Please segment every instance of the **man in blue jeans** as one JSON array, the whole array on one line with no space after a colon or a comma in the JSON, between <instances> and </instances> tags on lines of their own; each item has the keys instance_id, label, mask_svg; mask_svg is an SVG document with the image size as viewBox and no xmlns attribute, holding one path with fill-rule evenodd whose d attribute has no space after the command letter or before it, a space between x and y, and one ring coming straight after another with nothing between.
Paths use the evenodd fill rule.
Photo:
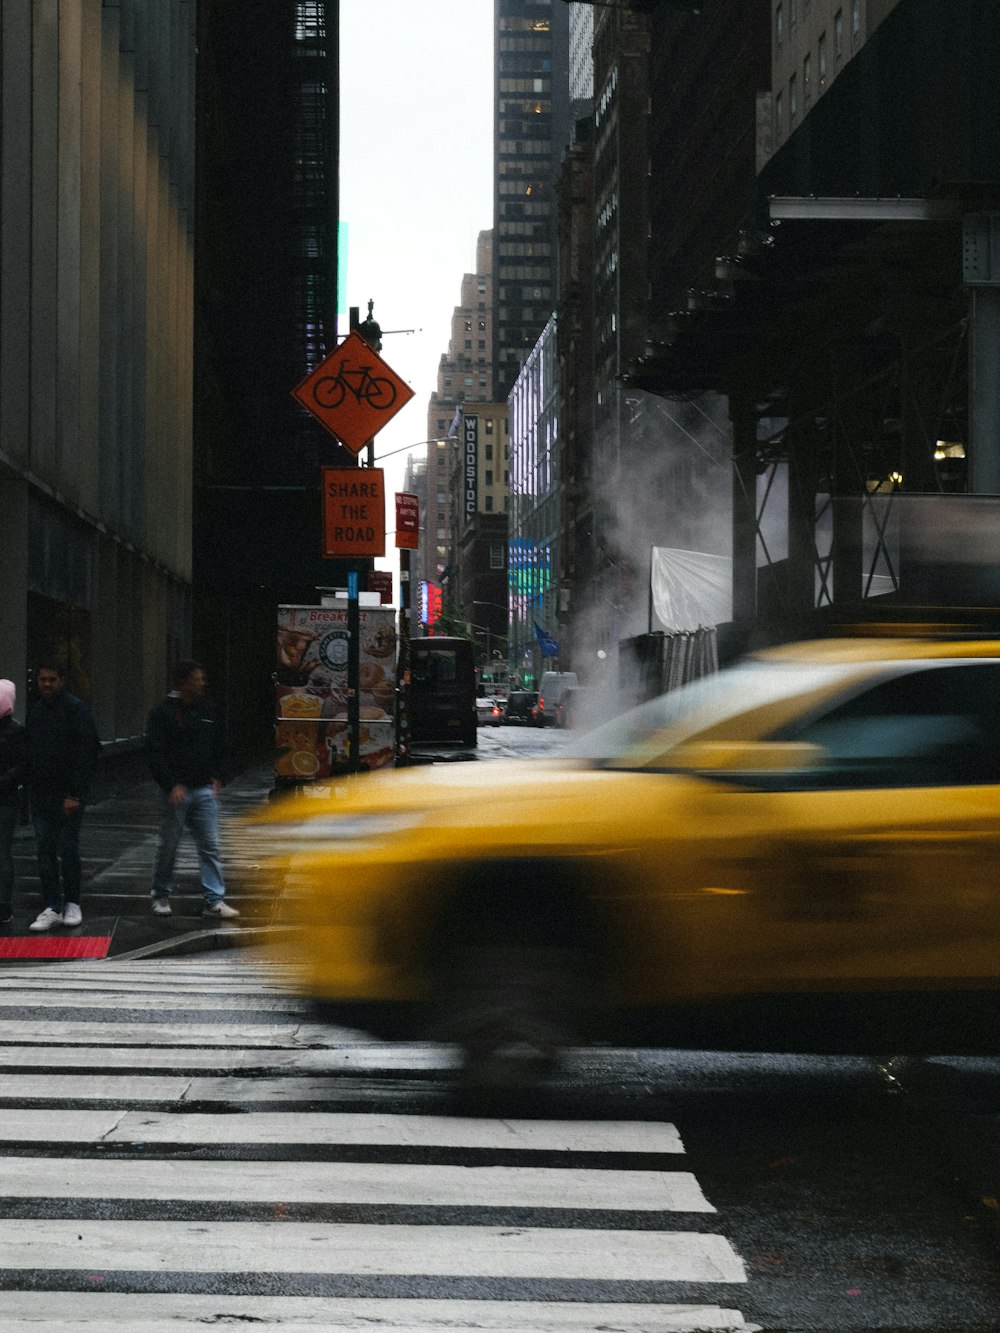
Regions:
<instances>
[{"instance_id":1,"label":"man in blue jeans","mask_svg":"<svg viewBox=\"0 0 1000 1333\"><path fill-rule=\"evenodd\" d=\"M45 661L36 668L36 682L39 698L27 716L30 806L36 837L43 910L28 929L41 932L57 925L78 926L81 922L81 867L79 843L83 812L100 745L91 712L85 703L65 690L65 670L59 662Z\"/></svg>"},{"instance_id":2,"label":"man in blue jeans","mask_svg":"<svg viewBox=\"0 0 1000 1333\"><path fill-rule=\"evenodd\" d=\"M238 917L240 913L224 901L225 889L221 863L217 798L221 787L223 764L223 739L216 715L204 699L206 679L202 664L192 660L179 661L174 674L174 689L149 713L146 740L151 771L162 792L159 840L154 866L151 892L153 913L163 916L171 914L170 900L177 849L185 827L190 831L197 847L205 914L227 919Z\"/></svg>"}]
</instances>

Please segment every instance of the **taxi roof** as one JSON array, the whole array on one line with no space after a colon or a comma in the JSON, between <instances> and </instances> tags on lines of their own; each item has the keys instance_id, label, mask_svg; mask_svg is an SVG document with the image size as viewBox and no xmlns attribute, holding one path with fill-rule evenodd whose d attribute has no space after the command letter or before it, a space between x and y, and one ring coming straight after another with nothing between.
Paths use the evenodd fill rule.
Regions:
<instances>
[{"instance_id":1,"label":"taxi roof","mask_svg":"<svg viewBox=\"0 0 1000 1333\"><path fill-rule=\"evenodd\" d=\"M938 633L888 637L871 636L870 632L866 637L843 637L795 642L754 652L750 655L757 660L812 662L868 662L937 659L1000 658L1000 639L940 637Z\"/></svg>"}]
</instances>

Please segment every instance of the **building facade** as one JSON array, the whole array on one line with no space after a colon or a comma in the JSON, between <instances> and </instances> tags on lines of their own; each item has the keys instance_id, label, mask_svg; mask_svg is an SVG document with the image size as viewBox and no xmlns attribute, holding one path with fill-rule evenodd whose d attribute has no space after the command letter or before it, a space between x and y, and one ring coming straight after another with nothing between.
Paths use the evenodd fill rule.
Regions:
<instances>
[{"instance_id":1,"label":"building facade","mask_svg":"<svg viewBox=\"0 0 1000 1333\"><path fill-rule=\"evenodd\" d=\"M445 583L446 603L456 623L476 643L478 664L492 675L499 664L506 675L507 643L508 470L507 404L483 402L466 404L460 409L456 439L453 443L451 480L453 524L450 571Z\"/></svg>"},{"instance_id":2,"label":"building facade","mask_svg":"<svg viewBox=\"0 0 1000 1333\"><path fill-rule=\"evenodd\" d=\"M521 684L529 687L536 682L543 667L536 626L558 642L560 611L558 573L561 566L559 446L560 432L560 382L556 319L551 318L530 353L509 395L509 537L508 570L510 632L509 657L511 675ZM544 666L559 670L559 661L545 659Z\"/></svg>"},{"instance_id":3,"label":"building facade","mask_svg":"<svg viewBox=\"0 0 1000 1333\"><path fill-rule=\"evenodd\" d=\"M28 0L4 0L0 21L0 505L4 531L0 546L2 674L14 680L23 710L30 670L42 655L58 655L69 667L69 688L90 701L102 739L126 741L142 733L148 708L166 685L171 659L190 646L195 134L195 6L192 0L125 0L113 7L95 0L60 6Z\"/></svg>"},{"instance_id":4,"label":"building facade","mask_svg":"<svg viewBox=\"0 0 1000 1333\"><path fill-rule=\"evenodd\" d=\"M459 414L466 403L492 401L494 378L493 337L493 237L491 231L481 231L477 239L475 272L463 275L460 304L453 309L448 350L440 358L436 388L429 401L427 412L427 507L422 528L418 560L419 578L441 585L448 579L455 555L453 540L456 519L452 490L452 482Z\"/></svg>"},{"instance_id":5,"label":"building facade","mask_svg":"<svg viewBox=\"0 0 1000 1333\"><path fill-rule=\"evenodd\" d=\"M195 416L194 647L206 665L225 713L231 750L247 763L273 746L273 627L278 603L318 603L321 587L345 586L346 563L322 558L321 466L354 467L357 461L297 403L290 392L337 343L338 189L338 4L332 0L201 0L198 6L199 62L199 124Z\"/></svg>"},{"instance_id":6,"label":"building facade","mask_svg":"<svg viewBox=\"0 0 1000 1333\"><path fill-rule=\"evenodd\" d=\"M569 7L560 0L495 0L495 36L494 265L495 294L493 343L495 363L494 397L505 400L522 366L554 309L556 250L556 186L562 158L573 134L569 85Z\"/></svg>"}]
</instances>

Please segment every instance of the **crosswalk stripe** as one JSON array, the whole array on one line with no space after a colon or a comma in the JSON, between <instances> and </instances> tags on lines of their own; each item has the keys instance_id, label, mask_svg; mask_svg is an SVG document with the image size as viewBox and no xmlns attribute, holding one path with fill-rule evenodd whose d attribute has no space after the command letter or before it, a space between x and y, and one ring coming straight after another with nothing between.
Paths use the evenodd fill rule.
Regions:
<instances>
[{"instance_id":1,"label":"crosswalk stripe","mask_svg":"<svg viewBox=\"0 0 1000 1333\"><path fill-rule=\"evenodd\" d=\"M46 1161L35 1158L0 1158L0 1199L79 1198L269 1202L294 1202L581 1209L628 1211L715 1212L689 1172L592 1170L576 1168L471 1167L342 1163L198 1162L163 1160Z\"/></svg>"},{"instance_id":2,"label":"crosswalk stripe","mask_svg":"<svg viewBox=\"0 0 1000 1333\"><path fill-rule=\"evenodd\" d=\"M48 1293L3 1291L5 1333L37 1333L41 1317L48 1333L122 1333L122 1329L141 1329L143 1333L170 1333L207 1326L262 1322L290 1330L317 1328L324 1330L382 1330L386 1333L751 1333L739 1312L714 1305L683 1305L465 1300L287 1297L172 1294L110 1294L99 1292Z\"/></svg>"},{"instance_id":3,"label":"crosswalk stripe","mask_svg":"<svg viewBox=\"0 0 1000 1333\"><path fill-rule=\"evenodd\" d=\"M0 1071L22 1067L44 1067L158 1069L230 1068L236 1070L244 1068L330 1073L357 1070L380 1070L396 1073L454 1069L458 1061L458 1054L450 1048L413 1043L402 1046L358 1046L349 1050L276 1048L271 1049L211 1048L158 1046L154 1049L142 1047L50 1046L0 1046Z\"/></svg>"},{"instance_id":4,"label":"crosswalk stripe","mask_svg":"<svg viewBox=\"0 0 1000 1333\"><path fill-rule=\"evenodd\" d=\"M678 1128L665 1121L548 1120L324 1109L336 1103L352 1107L373 1076L450 1070L457 1063L455 1049L423 1043L381 1044L363 1032L309 1022L296 992L296 970L239 952L195 960L23 967L0 972L0 1219L0 1279L3 1333L38 1325L89 1333L141 1325L145 1333L267 1318L281 1327L466 1333L750 1333L739 1311L696 1301L711 1287L746 1283L744 1264L715 1223L691 1224L716 1212L687 1163ZM437 1097L434 1073L417 1086L421 1106ZM607 1303L615 1289L649 1304Z\"/></svg>"},{"instance_id":5,"label":"crosswalk stripe","mask_svg":"<svg viewBox=\"0 0 1000 1333\"><path fill-rule=\"evenodd\" d=\"M111 991L99 996L84 992L34 992L21 990L0 992L0 1022L4 1010L10 1008L42 1009L72 1007L83 1015L92 1010L110 1010L127 1009L131 1011L193 1010L210 1011L214 1009L246 1012L303 1013L303 1003L286 997L253 995L199 994L150 995Z\"/></svg>"},{"instance_id":6,"label":"crosswalk stripe","mask_svg":"<svg viewBox=\"0 0 1000 1333\"><path fill-rule=\"evenodd\" d=\"M54 1110L22 1110L15 1108L0 1113L0 1142L71 1140L75 1142L133 1143L224 1144L309 1144L462 1148L498 1150L615 1153L683 1153L683 1147L673 1125L653 1122L555 1122L359 1114L310 1111L206 1114L177 1112Z\"/></svg>"},{"instance_id":7,"label":"crosswalk stripe","mask_svg":"<svg viewBox=\"0 0 1000 1333\"><path fill-rule=\"evenodd\" d=\"M12 1020L3 1022L2 1031L7 1042L31 1042L43 1047L46 1043L69 1044L99 1044L155 1046L183 1046L258 1047L291 1045L294 1040L303 1046L332 1047L369 1040L368 1036L345 1029L336 1029L290 1021L284 1024L245 1024L241 1022L199 1023L138 1023L117 1025L94 1020L47 1022L43 1020Z\"/></svg>"},{"instance_id":8,"label":"crosswalk stripe","mask_svg":"<svg viewBox=\"0 0 1000 1333\"><path fill-rule=\"evenodd\" d=\"M66 1270L95 1269L155 1272L221 1272L357 1274L370 1275L531 1278L667 1282L744 1282L744 1266L725 1237L701 1233L487 1227L282 1223L211 1223L58 1221L23 1219L0 1235L0 1269Z\"/></svg>"}]
</instances>

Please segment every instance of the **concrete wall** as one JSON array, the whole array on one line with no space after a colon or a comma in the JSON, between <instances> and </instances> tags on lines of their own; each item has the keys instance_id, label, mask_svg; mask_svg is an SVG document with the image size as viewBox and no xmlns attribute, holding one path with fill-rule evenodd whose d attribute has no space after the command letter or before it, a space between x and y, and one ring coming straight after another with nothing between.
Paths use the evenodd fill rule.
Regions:
<instances>
[{"instance_id":1,"label":"concrete wall","mask_svg":"<svg viewBox=\"0 0 1000 1333\"><path fill-rule=\"evenodd\" d=\"M16 680L23 710L30 659L40 651L67 651L77 676L70 685L90 694L104 740L136 735L167 677L167 655L186 646L191 562L191 518L195 0L3 0L0 15L0 521L0 674Z\"/></svg>"}]
</instances>

